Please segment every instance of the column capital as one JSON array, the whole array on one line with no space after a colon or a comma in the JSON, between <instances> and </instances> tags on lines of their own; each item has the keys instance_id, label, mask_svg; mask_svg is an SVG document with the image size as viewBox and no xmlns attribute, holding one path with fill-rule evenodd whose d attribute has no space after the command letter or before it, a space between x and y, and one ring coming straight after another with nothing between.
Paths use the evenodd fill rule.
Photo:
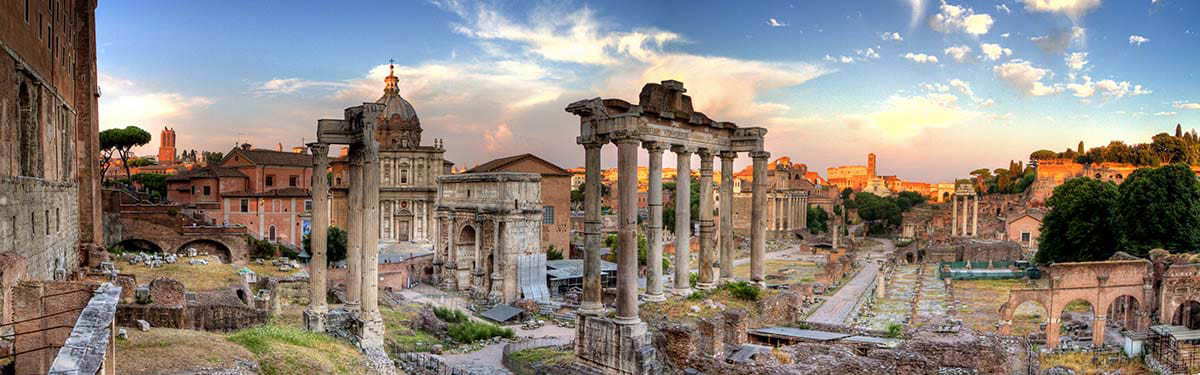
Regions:
<instances>
[{"instance_id":1,"label":"column capital","mask_svg":"<svg viewBox=\"0 0 1200 375\"><path fill-rule=\"evenodd\" d=\"M669 149L671 145L658 141L642 141L642 147L646 149L650 154L658 153L660 154Z\"/></svg>"},{"instance_id":2,"label":"column capital","mask_svg":"<svg viewBox=\"0 0 1200 375\"><path fill-rule=\"evenodd\" d=\"M317 142L307 143L306 145L310 151L313 156L317 158L327 158L328 156L329 144Z\"/></svg>"},{"instance_id":3,"label":"column capital","mask_svg":"<svg viewBox=\"0 0 1200 375\"><path fill-rule=\"evenodd\" d=\"M637 137L632 135L620 135L612 137L611 142L618 145L627 144L637 144L642 141Z\"/></svg>"},{"instance_id":4,"label":"column capital","mask_svg":"<svg viewBox=\"0 0 1200 375\"><path fill-rule=\"evenodd\" d=\"M685 154L689 155L695 151L695 148L681 145L671 145L671 151L677 154L683 155Z\"/></svg>"},{"instance_id":5,"label":"column capital","mask_svg":"<svg viewBox=\"0 0 1200 375\"><path fill-rule=\"evenodd\" d=\"M602 147L608 142L604 137L596 136L590 136L588 137L577 137L577 144L583 145L585 149L597 149Z\"/></svg>"},{"instance_id":6,"label":"column capital","mask_svg":"<svg viewBox=\"0 0 1200 375\"><path fill-rule=\"evenodd\" d=\"M749 153L750 157L754 159L767 159L771 156L770 152L764 151L754 151Z\"/></svg>"},{"instance_id":7,"label":"column capital","mask_svg":"<svg viewBox=\"0 0 1200 375\"><path fill-rule=\"evenodd\" d=\"M708 159L711 161L715 154L711 149L707 148L698 148L696 152L696 153L702 160L704 159Z\"/></svg>"},{"instance_id":8,"label":"column capital","mask_svg":"<svg viewBox=\"0 0 1200 375\"><path fill-rule=\"evenodd\" d=\"M717 156L723 160L729 160L736 159L738 153L734 151L720 151Z\"/></svg>"}]
</instances>

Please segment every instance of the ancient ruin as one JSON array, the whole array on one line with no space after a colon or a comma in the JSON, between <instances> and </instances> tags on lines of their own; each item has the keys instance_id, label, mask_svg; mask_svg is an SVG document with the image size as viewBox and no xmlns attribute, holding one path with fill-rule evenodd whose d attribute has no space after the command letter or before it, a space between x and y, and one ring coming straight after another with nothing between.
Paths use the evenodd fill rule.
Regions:
<instances>
[{"instance_id":1,"label":"ancient ruin","mask_svg":"<svg viewBox=\"0 0 1200 375\"><path fill-rule=\"evenodd\" d=\"M721 158L724 177L731 177L733 159L741 152L749 152L754 162L751 256L752 281L760 283L764 280L763 266L766 235L762 212L766 207L766 163L770 153L763 151L764 128L740 128L732 123L715 121L694 110L682 82L668 80L660 83L648 83L642 88L637 106L620 99L589 99L572 103L565 110L580 117L581 131L577 140L586 150L585 226L586 246L584 293L575 352L583 361L604 369L629 374L653 372L654 353L649 344L646 325L638 318L636 208L637 148L645 147L650 154L650 248L648 263L655 266L662 257L661 156L669 148L678 159L676 188L676 233L689 233L688 212L691 159L694 152L700 159L700 256L698 289L712 288L718 280L712 268L717 259L713 217L712 173L714 155ZM600 299L599 234L600 149L609 141L618 147L619 243L616 318L605 317ZM679 235L676 239L674 293L686 295L691 292L688 282L689 236ZM662 300L661 268L650 267L646 300ZM723 178L722 202L732 202L732 178ZM732 237L732 223L723 219L721 231L727 241ZM722 262L720 276L731 278L731 262ZM726 246L722 250L732 251L732 247Z\"/></svg>"}]
</instances>

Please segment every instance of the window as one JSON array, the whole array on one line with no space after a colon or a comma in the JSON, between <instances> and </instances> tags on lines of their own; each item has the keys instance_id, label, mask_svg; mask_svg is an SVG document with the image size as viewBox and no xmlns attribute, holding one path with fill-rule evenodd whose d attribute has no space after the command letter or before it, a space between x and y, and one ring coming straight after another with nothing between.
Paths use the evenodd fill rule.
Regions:
<instances>
[{"instance_id":1,"label":"window","mask_svg":"<svg viewBox=\"0 0 1200 375\"><path fill-rule=\"evenodd\" d=\"M240 211L244 213L249 211L249 200L247 199L241 199L240 202Z\"/></svg>"},{"instance_id":2,"label":"window","mask_svg":"<svg viewBox=\"0 0 1200 375\"><path fill-rule=\"evenodd\" d=\"M554 211L554 206L543 206L543 224L551 225L555 224Z\"/></svg>"},{"instance_id":3,"label":"window","mask_svg":"<svg viewBox=\"0 0 1200 375\"><path fill-rule=\"evenodd\" d=\"M1021 235L1021 242L1026 243L1027 243L1031 240L1030 239L1031 236L1029 232L1022 232Z\"/></svg>"},{"instance_id":4,"label":"window","mask_svg":"<svg viewBox=\"0 0 1200 375\"><path fill-rule=\"evenodd\" d=\"M55 224L56 222L55 227L56 231L61 231L61 220L60 209L56 207L55 214Z\"/></svg>"},{"instance_id":5,"label":"window","mask_svg":"<svg viewBox=\"0 0 1200 375\"><path fill-rule=\"evenodd\" d=\"M293 175L289 177L289 186L295 187L298 186L299 176Z\"/></svg>"},{"instance_id":6,"label":"window","mask_svg":"<svg viewBox=\"0 0 1200 375\"><path fill-rule=\"evenodd\" d=\"M196 190L194 185L190 187L190 194L194 195L196 194Z\"/></svg>"},{"instance_id":7,"label":"window","mask_svg":"<svg viewBox=\"0 0 1200 375\"><path fill-rule=\"evenodd\" d=\"M48 235L50 234L50 225L49 214L49 210L45 210L44 214L45 222L44 220L45 230L45 234Z\"/></svg>"},{"instance_id":8,"label":"window","mask_svg":"<svg viewBox=\"0 0 1200 375\"><path fill-rule=\"evenodd\" d=\"M274 243L277 239L276 234L276 227L273 225L269 227L269 240Z\"/></svg>"},{"instance_id":9,"label":"window","mask_svg":"<svg viewBox=\"0 0 1200 375\"><path fill-rule=\"evenodd\" d=\"M399 178L400 176L400 183L403 184L407 184L408 182L408 170L406 169L402 169L401 168Z\"/></svg>"},{"instance_id":10,"label":"window","mask_svg":"<svg viewBox=\"0 0 1200 375\"><path fill-rule=\"evenodd\" d=\"M304 211L308 212L313 210L313 201L311 200L305 200L304 203Z\"/></svg>"},{"instance_id":11,"label":"window","mask_svg":"<svg viewBox=\"0 0 1200 375\"><path fill-rule=\"evenodd\" d=\"M24 2L25 6L25 10L24 19L26 23L29 23L30 19L30 0L25 0Z\"/></svg>"},{"instance_id":12,"label":"window","mask_svg":"<svg viewBox=\"0 0 1200 375\"><path fill-rule=\"evenodd\" d=\"M273 186L274 184L274 175L267 175L265 179L265 186Z\"/></svg>"},{"instance_id":13,"label":"window","mask_svg":"<svg viewBox=\"0 0 1200 375\"><path fill-rule=\"evenodd\" d=\"M203 195L208 196L211 194L211 186L204 186L203 189Z\"/></svg>"}]
</instances>

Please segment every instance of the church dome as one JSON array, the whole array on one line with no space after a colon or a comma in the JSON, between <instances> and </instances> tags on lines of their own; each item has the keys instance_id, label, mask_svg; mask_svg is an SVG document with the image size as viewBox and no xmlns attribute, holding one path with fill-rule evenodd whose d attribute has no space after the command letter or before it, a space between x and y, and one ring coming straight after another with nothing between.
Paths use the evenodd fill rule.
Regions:
<instances>
[{"instance_id":1,"label":"church dome","mask_svg":"<svg viewBox=\"0 0 1200 375\"><path fill-rule=\"evenodd\" d=\"M408 124L419 124L419 120L415 110L410 103L399 95L398 90L398 79L394 74L394 68L389 66L389 74L385 79L385 86L384 95L377 100L376 103L385 105L383 116L386 119L390 120L398 115L401 123Z\"/></svg>"}]
</instances>

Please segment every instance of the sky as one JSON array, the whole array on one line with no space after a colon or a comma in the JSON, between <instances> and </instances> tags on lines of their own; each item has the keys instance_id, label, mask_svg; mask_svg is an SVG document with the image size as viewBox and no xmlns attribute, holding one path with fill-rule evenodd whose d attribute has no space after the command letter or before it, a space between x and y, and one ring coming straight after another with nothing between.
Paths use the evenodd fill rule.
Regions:
<instances>
[{"instance_id":1,"label":"sky","mask_svg":"<svg viewBox=\"0 0 1200 375\"><path fill-rule=\"evenodd\" d=\"M1089 148L1117 140L1138 144L1181 123L1188 130L1200 124L1200 21L1200 2L1188 0L1109 0L651 1L419 1L217 0L209 1L102 1L97 11L98 64L101 88L101 129L138 125L155 136L139 153L154 155L163 126L177 130L177 149L225 151L242 142L269 149L281 142L286 149L314 139L317 118L341 118L342 109L379 98L390 60L394 62L402 96L412 103L423 125L424 144L444 138L446 158L466 168L495 158L530 152L567 168L583 165L583 148L574 142L579 119L563 110L572 101L600 96L636 101L642 84L670 79L682 81L697 110L716 120L767 128L766 147L774 157L787 156L824 175L828 166L864 164L868 151L877 154L880 174L927 182L947 181L981 167L1001 169L1039 149L1063 150L1083 140ZM615 165L615 147L605 147L604 165ZM737 167L750 163L744 154Z\"/></svg>"}]
</instances>

